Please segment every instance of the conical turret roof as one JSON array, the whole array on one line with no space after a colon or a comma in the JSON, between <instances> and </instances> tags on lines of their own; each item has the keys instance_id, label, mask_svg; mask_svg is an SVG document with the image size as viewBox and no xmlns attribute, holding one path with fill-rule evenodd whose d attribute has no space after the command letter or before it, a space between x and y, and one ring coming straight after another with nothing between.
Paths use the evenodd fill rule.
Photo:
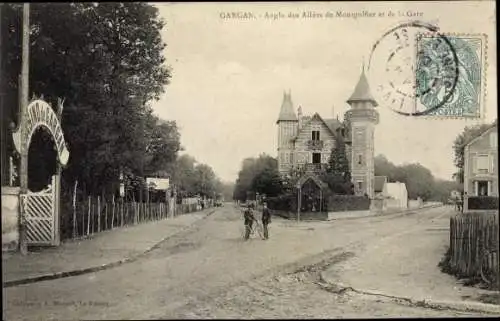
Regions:
<instances>
[{"instance_id":1,"label":"conical turret roof","mask_svg":"<svg viewBox=\"0 0 500 321\"><path fill-rule=\"evenodd\" d=\"M291 92L288 93L284 92L283 100L279 116L277 122L277 123L281 121L298 121L293 108L293 104L291 98Z\"/></svg>"},{"instance_id":2,"label":"conical turret roof","mask_svg":"<svg viewBox=\"0 0 500 321\"><path fill-rule=\"evenodd\" d=\"M370 89L364 70L364 66L362 72L362 73L358 82L351 97L347 100L347 103L351 104L354 102L366 102L368 101L372 103L375 107L379 105L378 104L372 95Z\"/></svg>"}]
</instances>

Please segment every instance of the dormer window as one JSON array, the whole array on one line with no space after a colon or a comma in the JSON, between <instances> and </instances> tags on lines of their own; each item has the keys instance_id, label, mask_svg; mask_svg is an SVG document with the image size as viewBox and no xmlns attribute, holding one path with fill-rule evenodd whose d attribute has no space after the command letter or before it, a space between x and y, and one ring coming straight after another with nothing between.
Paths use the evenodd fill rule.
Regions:
<instances>
[{"instance_id":1,"label":"dormer window","mask_svg":"<svg viewBox=\"0 0 500 321\"><path fill-rule=\"evenodd\" d=\"M317 130L313 131L312 132L312 140L315 141L319 141L320 139L320 131L315 131Z\"/></svg>"}]
</instances>

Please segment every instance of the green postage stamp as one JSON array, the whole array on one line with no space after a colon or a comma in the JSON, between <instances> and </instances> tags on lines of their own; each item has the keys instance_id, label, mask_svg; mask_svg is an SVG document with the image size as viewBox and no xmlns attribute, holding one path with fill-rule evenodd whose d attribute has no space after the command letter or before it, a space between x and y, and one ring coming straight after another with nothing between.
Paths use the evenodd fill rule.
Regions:
<instances>
[{"instance_id":1,"label":"green postage stamp","mask_svg":"<svg viewBox=\"0 0 500 321\"><path fill-rule=\"evenodd\" d=\"M416 43L415 94L414 98L415 108L426 111L425 116L432 116L458 118L479 118L483 116L483 109L485 93L486 70L487 64L486 58L487 39L486 35L480 34L476 35L468 34L448 34L425 33L417 35Z\"/></svg>"}]
</instances>

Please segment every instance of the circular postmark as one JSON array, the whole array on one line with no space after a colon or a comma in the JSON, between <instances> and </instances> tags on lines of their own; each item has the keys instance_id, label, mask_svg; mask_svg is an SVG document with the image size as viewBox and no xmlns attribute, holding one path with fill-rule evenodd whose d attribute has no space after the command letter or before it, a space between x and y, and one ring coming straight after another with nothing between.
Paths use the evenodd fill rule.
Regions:
<instances>
[{"instance_id":1,"label":"circular postmark","mask_svg":"<svg viewBox=\"0 0 500 321\"><path fill-rule=\"evenodd\" d=\"M419 116L427 114L445 105L453 96L458 78L458 61L456 52L453 45L448 38L438 32L438 28L430 24L418 21L411 21L397 26L385 32L382 36L373 46L369 58L368 71L370 79L375 88L375 95L378 101L399 114L411 116Z\"/></svg>"}]
</instances>

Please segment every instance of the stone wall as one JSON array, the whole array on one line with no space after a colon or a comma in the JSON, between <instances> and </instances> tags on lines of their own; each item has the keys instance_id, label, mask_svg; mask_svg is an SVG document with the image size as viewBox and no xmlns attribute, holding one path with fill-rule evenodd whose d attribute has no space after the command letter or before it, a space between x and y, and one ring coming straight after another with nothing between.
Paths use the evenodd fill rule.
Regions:
<instances>
[{"instance_id":1,"label":"stone wall","mask_svg":"<svg viewBox=\"0 0 500 321\"><path fill-rule=\"evenodd\" d=\"M8 187L2 186L2 210L1 214L2 218L2 251L9 251L16 250L18 246L19 232L18 227L19 205L19 188L15 187Z\"/></svg>"}]
</instances>

